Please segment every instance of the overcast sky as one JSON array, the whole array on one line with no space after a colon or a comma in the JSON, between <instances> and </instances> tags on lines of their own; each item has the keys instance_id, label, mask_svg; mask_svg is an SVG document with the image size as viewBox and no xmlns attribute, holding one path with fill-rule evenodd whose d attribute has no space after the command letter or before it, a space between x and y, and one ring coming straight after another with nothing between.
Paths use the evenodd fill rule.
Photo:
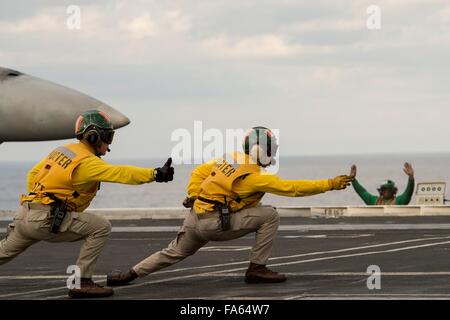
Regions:
<instances>
[{"instance_id":1,"label":"overcast sky","mask_svg":"<svg viewBox=\"0 0 450 320\"><path fill-rule=\"evenodd\" d=\"M171 133L178 128L193 130L194 120L202 120L204 128L233 129L262 125L279 129L281 155L298 155L450 151L450 4L449 0L310 1L270 0L138 1L15 1L1 0L0 5L0 66L11 68L79 90L107 103L128 116L132 124L118 131L108 159L167 157L176 143L170 140ZM39 160L61 141L37 143L6 143L0 146L0 160ZM368 30L366 8L373 3L381 8L381 30ZM78 5L81 9L81 30L69 30L66 26L68 5Z\"/></svg>"}]
</instances>

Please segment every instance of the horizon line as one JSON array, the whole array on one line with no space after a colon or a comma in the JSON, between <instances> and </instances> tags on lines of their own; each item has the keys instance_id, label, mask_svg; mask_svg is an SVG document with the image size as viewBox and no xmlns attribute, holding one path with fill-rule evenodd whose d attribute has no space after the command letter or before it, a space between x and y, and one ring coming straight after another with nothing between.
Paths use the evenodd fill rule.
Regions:
<instances>
[{"instance_id":1,"label":"horizon line","mask_svg":"<svg viewBox=\"0 0 450 320\"><path fill-rule=\"evenodd\" d=\"M450 155L450 151L408 151L404 152L379 152L357 153L326 153L318 154L320 153L302 154L286 154L280 158L290 158L313 157L332 157L355 156L390 156L413 155L430 155L445 154ZM159 156L157 157L123 157L125 158L118 157L114 157L111 159L102 158L106 160L114 161L133 160L131 161L140 160L158 159L157 160L168 158L170 156ZM0 163L12 163L10 162L19 163L23 163L39 161L40 160L16 160L18 159L4 160L0 159ZM193 160L198 160L197 158Z\"/></svg>"}]
</instances>

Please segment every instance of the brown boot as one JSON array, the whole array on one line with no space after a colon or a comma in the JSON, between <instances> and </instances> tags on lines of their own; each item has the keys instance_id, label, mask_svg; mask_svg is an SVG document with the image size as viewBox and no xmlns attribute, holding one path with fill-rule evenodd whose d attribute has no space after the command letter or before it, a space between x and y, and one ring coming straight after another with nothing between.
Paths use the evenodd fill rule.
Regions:
<instances>
[{"instance_id":1,"label":"brown boot","mask_svg":"<svg viewBox=\"0 0 450 320\"><path fill-rule=\"evenodd\" d=\"M68 293L69 297L74 298L97 298L113 296L114 292L112 288L106 288L99 285L95 283L89 278L81 278L80 289L70 289Z\"/></svg>"},{"instance_id":2,"label":"brown boot","mask_svg":"<svg viewBox=\"0 0 450 320\"><path fill-rule=\"evenodd\" d=\"M269 270L265 265L261 265L250 263L250 264L246 272L245 278L245 282L250 284L251 283L277 283L284 282L287 280L285 275L280 273Z\"/></svg>"},{"instance_id":3,"label":"brown boot","mask_svg":"<svg viewBox=\"0 0 450 320\"><path fill-rule=\"evenodd\" d=\"M107 285L110 286L120 286L125 285L137 278L138 278L138 276L134 270L130 269L129 271L125 273L120 271L121 270L114 270L110 273L107 276Z\"/></svg>"}]
</instances>

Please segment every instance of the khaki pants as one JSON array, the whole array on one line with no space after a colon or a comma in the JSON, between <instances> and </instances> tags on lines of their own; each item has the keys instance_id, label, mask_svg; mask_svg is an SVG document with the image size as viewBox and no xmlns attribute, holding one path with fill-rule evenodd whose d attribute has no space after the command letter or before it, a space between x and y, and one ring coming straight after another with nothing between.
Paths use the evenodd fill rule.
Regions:
<instances>
[{"instance_id":1,"label":"khaki pants","mask_svg":"<svg viewBox=\"0 0 450 320\"><path fill-rule=\"evenodd\" d=\"M267 206L259 206L253 208L245 209L232 214L231 219L231 229L227 231L222 231L221 228L220 218L218 213L209 213L202 215L198 215L192 210L185 219L183 225L179 231L176 238L169 244L167 248L155 253L142 261L132 268L140 276L144 276L151 273L174 264L193 254L210 241L225 241L239 238L251 233L256 232L255 244L251 250L250 255L250 262L265 265L270 257L274 239L275 239L279 224L279 217L277 212L273 207Z\"/></svg>"},{"instance_id":2,"label":"khaki pants","mask_svg":"<svg viewBox=\"0 0 450 320\"><path fill-rule=\"evenodd\" d=\"M50 233L50 226L51 222L49 216L50 207L38 204L30 204L20 208L13 221L8 227L6 238L0 241L0 265L8 262L27 249L29 246L42 240L49 242L71 242L84 240L77 263L81 271L81 277L86 278L90 278L93 274L97 260L108 238L111 231L111 225L109 221L103 217L87 213L68 212L61 226L59 234Z\"/></svg>"}]
</instances>

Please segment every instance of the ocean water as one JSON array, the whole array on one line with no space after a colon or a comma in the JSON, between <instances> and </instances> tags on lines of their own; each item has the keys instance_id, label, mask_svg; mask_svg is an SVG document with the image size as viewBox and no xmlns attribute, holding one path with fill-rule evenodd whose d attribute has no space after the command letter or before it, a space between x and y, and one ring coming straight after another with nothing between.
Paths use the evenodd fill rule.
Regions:
<instances>
[{"instance_id":1,"label":"ocean water","mask_svg":"<svg viewBox=\"0 0 450 320\"><path fill-rule=\"evenodd\" d=\"M358 167L358 179L371 193L376 193L376 189L381 181L388 178L394 180L397 184L401 193L407 184L407 177L403 172L403 165L405 161L411 162L415 170L416 182L445 182L450 183L450 154L437 154L365 155L331 156L287 157L280 159L278 176L285 179L325 179L349 172L351 164L355 163ZM179 207L186 195L186 188L193 165L180 165L175 167L175 180L170 183L154 183L137 186L103 183L100 191L92 203L91 208ZM19 196L26 191L26 180L27 172L35 163L16 162L18 163L0 162L0 210L15 210L19 204ZM360 205L362 202L351 187L341 191L333 191L314 196L294 198L267 194L263 199L264 204L291 206ZM150 159L148 160L129 160L120 162L114 161L113 163L127 164L148 167L157 167L166 159ZM414 196L411 203L415 203Z\"/></svg>"}]
</instances>

